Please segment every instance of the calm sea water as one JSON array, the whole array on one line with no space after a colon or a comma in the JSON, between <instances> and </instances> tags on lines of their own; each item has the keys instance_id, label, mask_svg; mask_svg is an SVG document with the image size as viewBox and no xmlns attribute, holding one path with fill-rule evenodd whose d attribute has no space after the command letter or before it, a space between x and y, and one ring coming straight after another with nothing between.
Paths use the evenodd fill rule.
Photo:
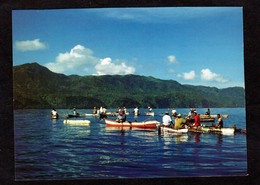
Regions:
<instances>
[{"instance_id":1,"label":"calm sea water","mask_svg":"<svg viewBox=\"0 0 260 185\"><path fill-rule=\"evenodd\" d=\"M242 133L237 133L233 135L222 135L210 133L205 134L191 133L181 135L169 134L163 134L159 135L157 129L143 129L106 127L104 120L90 116L76 119L86 119L91 121L90 126L82 125L63 124L65 118L61 117L57 120L52 120L49 116L51 110L15 110L14 114L15 118L15 176L17 180L40 179L67 179L112 178L134 178L177 177L214 176L247 175L247 162L246 135ZM229 114L229 118L224 119L224 127L233 126L234 123L239 128L246 129L245 108L211 108L211 114ZM161 122L163 114L167 109L154 109L156 115L149 120L156 119ZM149 117L140 115L142 116L135 117L131 114L126 118L129 120L144 120ZM72 110L57 110L60 115L71 114ZM78 112L82 114L93 112L89 109L79 109ZM177 109L178 113L188 113L190 109ZM205 113L207 109L197 109L197 113ZM147 109L141 109L144 113ZM116 119L116 117L108 117L112 119ZM134 109L127 109L131 112ZM116 111L111 109L107 111Z\"/></svg>"}]
</instances>

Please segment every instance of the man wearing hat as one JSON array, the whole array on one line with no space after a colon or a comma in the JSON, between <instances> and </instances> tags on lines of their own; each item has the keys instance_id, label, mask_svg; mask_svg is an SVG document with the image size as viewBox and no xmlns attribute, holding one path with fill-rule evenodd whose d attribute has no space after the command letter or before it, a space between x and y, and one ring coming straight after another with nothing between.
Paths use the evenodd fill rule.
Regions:
<instances>
[{"instance_id":1,"label":"man wearing hat","mask_svg":"<svg viewBox=\"0 0 260 185\"><path fill-rule=\"evenodd\" d=\"M178 114L176 119L175 117L175 127L173 128L178 129L184 128L183 127L186 122L186 120L182 118L181 119L181 114Z\"/></svg>"},{"instance_id":2,"label":"man wearing hat","mask_svg":"<svg viewBox=\"0 0 260 185\"><path fill-rule=\"evenodd\" d=\"M170 117L168 112L166 112L162 119L163 125L169 127L170 127L171 123L173 124L171 117Z\"/></svg>"}]
</instances>

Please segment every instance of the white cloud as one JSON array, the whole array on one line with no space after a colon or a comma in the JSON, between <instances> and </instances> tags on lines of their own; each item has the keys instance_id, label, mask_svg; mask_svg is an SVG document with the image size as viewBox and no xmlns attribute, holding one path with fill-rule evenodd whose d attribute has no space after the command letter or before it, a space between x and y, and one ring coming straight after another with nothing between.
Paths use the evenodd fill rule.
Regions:
<instances>
[{"instance_id":1,"label":"white cloud","mask_svg":"<svg viewBox=\"0 0 260 185\"><path fill-rule=\"evenodd\" d=\"M135 68L126 65L125 62L122 62L118 64L113 63L111 58L108 57L104 59L100 59L100 61L95 67L97 75L108 75L108 74L112 75L119 74L119 75L132 74L135 72Z\"/></svg>"},{"instance_id":2,"label":"white cloud","mask_svg":"<svg viewBox=\"0 0 260 185\"><path fill-rule=\"evenodd\" d=\"M220 75L212 72L211 73L210 69L202 69L201 72L201 79L207 81L212 81L221 82L223 83L228 82L228 79L226 79Z\"/></svg>"},{"instance_id":3,"label":"white cloud","mask_svg":"<svg viewBox=\"0 0 260 185\"><path fill-rule=\"evenodd\" d=\"M195 78L195 71L193 70L187 73L183 73L183 76L182 76L184 80L191 80Z\"/></svg>"},{"instance_id":4,"label":"white cloud","mask_svg":"<svg viewBox=\"0 0 260 185\"><path fill-rule=\"evenodd\" d=\"M56 58L56 62L46 64L46 67L50 69L50 70L54 72L63 73L69 70L75 70L80 72L84 72L88 71L88 67L91 66L98 64L99 60L98 58L93 56L93 52L92 50L80 45L77 45L68 52L64 53L60 53Z\"/></svg>"},{"instance_id":5,"label":"white cloud","mask_svg":"<svg viewBox=\"0 0 260 185\"><path fill-rule=\"evenodd\" d=\"M81 45L77 45L70 50L70 52L60 53L59 54L56 58L55 62L46 64L45 66L51 70L51 71L59 73L79 74L84 75L87 73L95 73L95 75L120 74L118 75L132 74L135 72L135 68L127 65L125 61L121 60L116 60L112 63L112 59L108 57L103 59L93 56L93 51Z\"/></svg>"},{"instance_id":6,"label":"white cloud","mask_svg":"<svg viewBox=\"0 0 260 185\"><path fill-rule=\"evenodd\" d=\"M179 64L179 63L174 55L171 55L166 58L168 58L168 62L171 64L175 64L175 65Z\"/></svg>"},{"instance_id":7,"label":"white cloud","mask_svg":"<svg viewBox=\"0 0 260 185\"><path fill-rule=\"evenodd\" d=\"M34 40L20 41L16 41L15 44L15 49L22 51L30 51L39 50L43 50L47 48L47 45L41 42L40 43L40 39L36 39Z\"/></svg>"}]
</instances>

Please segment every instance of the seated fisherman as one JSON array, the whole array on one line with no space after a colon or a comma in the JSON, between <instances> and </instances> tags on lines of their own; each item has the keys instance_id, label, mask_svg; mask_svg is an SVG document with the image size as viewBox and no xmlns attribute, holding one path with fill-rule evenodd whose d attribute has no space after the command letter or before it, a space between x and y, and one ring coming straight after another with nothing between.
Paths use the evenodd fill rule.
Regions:
<instances>
[{"instance_id":1,"label":"seated fisherman","mask_svg":"<svg viewBox=\"0 0 260 185\"><path fill-rule=\"evenodd\" d=\"M181 119L181 114L179 114L178 114L176 119L175 117L175 127L173 128L178 129L179 129L183 128L186 123L186 120L182 118Z\"/></svg>"},{"instance_id":2,"label":"seated fisherman","mask_svg":"<svg viewBox=\"0 0 260 185\"><path fill-rule=\"evenodd\" d=\"M126 121L126 115L124 109L123 111L122 109L121 114L119 114L116 121L117 121L121 123Z\"/></svg>"},{"instance_id":3,"label":"seated fisherman","mask_svg":"<svg viewBox=\"0 0 260 185\"><path fill-rule=\"evenodd\" d=\"M171 124L173 124L171 117L170 117L168 112L166 112L162 119L163 125L163 126L170 127L171 127Z\"/></svg>"},{"instance_id":4,"label":"seated fisherman","mask_svg":"<svg viewBox=\"0 0 260 185\"><path fill-rule=\"evenodd\" d=\"M200 122L200 118L196 111L194 111L195 119L195 121L192 125L192 126L197 127L199 127L201 125Z\"/></svg>"},{"instance_id":5,"label":"seated fisherman","mask_svg":"<svg viewBox=\"0 0 260 185\"><path fill-rule=\"evenodd\" d=\"M210 109L208 109L208 111L204 114L209 115L210 115Z\"/></svg>"}]
</instances>

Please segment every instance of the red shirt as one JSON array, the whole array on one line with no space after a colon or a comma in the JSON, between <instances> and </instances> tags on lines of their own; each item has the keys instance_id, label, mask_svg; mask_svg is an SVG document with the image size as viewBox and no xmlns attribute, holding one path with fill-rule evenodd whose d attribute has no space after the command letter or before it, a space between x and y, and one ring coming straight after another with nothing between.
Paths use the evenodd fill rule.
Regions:
<instances>
[{"instance_id":1,"label":"red shirt","mask_svg":"<svg viewBox=\"0 0 260 185\"><path fill-rule=\"evenodd\" d=\"M200 118L197 114L195 117L195 126L200 126Z\"/></svg>"}]
</instances>

